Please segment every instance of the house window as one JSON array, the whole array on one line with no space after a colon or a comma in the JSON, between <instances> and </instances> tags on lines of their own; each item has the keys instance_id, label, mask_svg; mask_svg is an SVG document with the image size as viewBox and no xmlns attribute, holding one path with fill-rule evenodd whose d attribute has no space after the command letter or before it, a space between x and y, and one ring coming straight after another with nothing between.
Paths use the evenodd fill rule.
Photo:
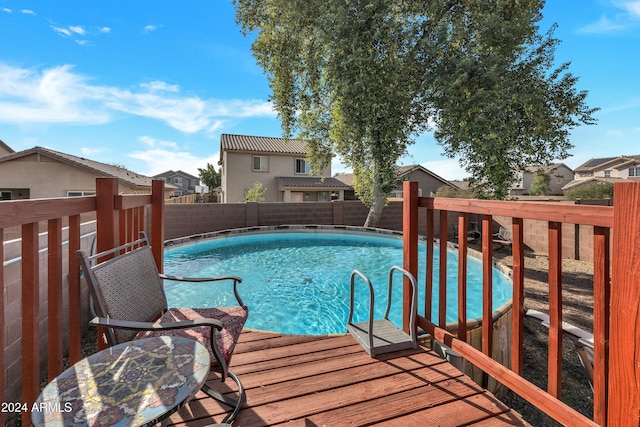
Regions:
<instances>
[{"instance_id":1,"label":"house window","mask_svg":"<svg viewBox=\"0 0 640 427\"><path fill-rule=\"evenodd\" d=\"M183 184L182 177L174 177L174 184L179 185L177 186L182 186Z\"/></svg>"},{"instance_id":2,"label":"house window","mask_svg":"<svg viewBox=\"0 0 640 427\"><path fill-rule=\"evenodd\" d=\"M581 177L592 177L593 175L593 173L591 172L580 172L579 175Z\"/></svg>"},{"instance_id":3,"label":"house window","mask_svg":"<svg viewBox=\"0 0 640 427\"><path fill-rule=\"evenodd\" d=\"M307 163L305 159L301 158L297 158L296 160L295 158L295 173L298 174L309 174L311 170L311 166Z\"/></svg>"},{"instance_id":4,"label":"house window","mask_svg":"<svg viewBox=\"0 0 640 427\"><path fill-rule=\"evenodd\" d=\"M253 156L253 171L268 171L268 157L266 156Z\"/></svg>"},{"instance_id":5,"label":"house window","mask_svg":"<svg viewBox=\"0 0 640 427\"><path fill-rule=\"evenodd\" d=\"M92 196L96 194L95 191L67 191L67 197L73 197L88 196Z\"/></svg>"},{"instance_id":6,"label":"house window","mask_svg":"<svg viewBox=\"0 0 640 427\"><path fill-rule=\"evenodd\" d=\"M326 191L322 191L317 193L317 200L320 201L329 201L331 200L330 196L330 192Z\"/></svg>"},{"instance_id":7,"label":"house window","mask_svg":"<svg viewBox=\"0 0 640 427\"><path fill-rule=\"evenodd\" d=\"M605 170L604 173L604 177L606 178L610 178L611 176L611 170Z\"/></svg>"},{"instance_id":8,"label":"house window","mask_svg":"<svg viewBox=\"0 0 640 427\"><path fill-rule=\"evenodd\" d=\"M631 177L636 176L636 177L640 176L640 167L632 167L634 168L629 168L629 176Z\"/></svg>"}]
</instances>

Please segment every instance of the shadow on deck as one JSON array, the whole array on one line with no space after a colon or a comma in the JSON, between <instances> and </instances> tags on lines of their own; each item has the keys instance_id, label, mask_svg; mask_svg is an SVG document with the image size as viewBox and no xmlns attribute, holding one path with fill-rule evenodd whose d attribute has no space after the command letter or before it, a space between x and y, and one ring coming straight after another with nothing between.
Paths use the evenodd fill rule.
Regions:
<instances>
[{"instance_id":1,"label":"shadow on deck","mask_svg":"<svg viewBox=\"0 0 640 427\"><path fill-rule=\"evenodd\" d=\"M382 423L386 426L432 426L436 425L513 426L527 425L518 414L512 411L491 394L427 348L397 352L370 358L351 336L292 336L250 331L244 331L238 344L231 365L232 370L238 375L247 391L247 402L233 426L269 426L273 425L306 426L374 425ZM169 424L179 426L200 426L221 422L225 409L200 391L187 406L170 418ZM212 381L210 385L220 387L219 381ZM233 381L227 381L226 385L233 386Z\"/></svg>"}]
</instances>

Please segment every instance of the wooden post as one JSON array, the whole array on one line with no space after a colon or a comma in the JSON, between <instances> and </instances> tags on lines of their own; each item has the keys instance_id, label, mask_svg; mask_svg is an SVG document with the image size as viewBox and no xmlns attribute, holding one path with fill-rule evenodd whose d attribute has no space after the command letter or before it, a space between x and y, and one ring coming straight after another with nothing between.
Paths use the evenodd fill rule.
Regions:
<instances>
[{"instance_id":1,"label":"wooden post","mask_svg":"<svg viewBox=\"0 0 640 427\"><path fill-rule=\"evenodd\" d=\"M458 317L458 338L465 342L467 341L467 266L468 240L468 213L459 213L458 220Z\"/></svg>"},{"instance_id":2,"label":"wooden post","mask_svg":"<svg viewBox=\"0 0 640 427\"><path fill-rule=\"evenodd\" d=\"M493 339L493 307L492 303L493 277L493 232L492 234L493 219L491 215L482 215L482 253L483 267L482 292L483 296L482 327L482 351L486 356L492 357Z\"/></svg>"},{"instance_id":3,"label":"wooden post","mask_svg":"<svg viewBox=\"0 0 640 427\"><path fill-rule=\"evenodd\" d=\"M39 255L38 222L22 224L22 350L22 403L26 404L28 408L32 406L39 393L40 372L40 349L39 344L40 332L39 317L40 299L39 294L40 290L39 281ZM22 425L30 425L29 411L24 411L22 415Z\"/></svg>"},{"instance_id":4,"label":"wooden post","mask_svg":"<svg viewBox=\"0 0 640 427\"><path fill-rule=\"evenodd\" d=\"M151 242L152 250L159 272L163 273L163 260L165 233L164 222L164 180L152 180L151 213Z\"/></svg>"},{"instance_id":5,"label":"wooden post","mask_svg":"<svg viewBox=\"0 0 640 427\"><path fill-rule=\"evenodd\" d=\"M79 260L75 252L80 249L81 243L81 218L79 214L69 216L69 252L68 256L69 316L69 360L70 364L74 364L82 358L81 339L82 334L81 319L81 298L80 271Z\"/></svg>"},{"instance_id":6,"label":"wooden post","mask_svg":"<svg viewBox=\"0 0 640 427\"><path fill-rule=\"evenodd\" d=\"M512 218L512 257L513 263L512 273L513 288L512 323L512 342L511 369L519 375L522 375L523 361L523 356L522 352L524 344L524 271L525 267L524 256L524 220L521 218Z\"/></svg>"},{"instance_id":7,"label":"wooden post","mask_svg":"<svg viewBox=\"0 0 640 427\"><path fill-rule=\"evenodd\" d=\"M439 219L440 222L439 227L439 286L438 307L438 323L441 328L446 328L447 284L447 260L448 238L447 234L448 226L447 220L448 216L448 211L444 210L440 210Z\"/></svg>"},{"instance_id":8,"label":"wooden post","mask_svg":"<svg viewBox=\"0 0 640 427\"><path fill-rule=\"evenodd\" d=\"M62 372L63 364L62 313L63 302L62 285L62 218L48 220L48 257L47 267L48 295L47 299L48 319L47 345L48 349L48 379L51 381Z\"/></svg>"},{"instance_id":9,"label":"wooden post","mask_svg":"<svg viewBox=\"0 0 640 427\"><path fill-rule=\"evenodd\" d=\"M548 393L560 400L561 395L562 375L561 365L562 363L562 233L561 235L562 224L557 222L549 222L548 227L548 251L549 267L548 271L549 293L549 334L548 363Z\"/></svg>"},{"instance_id":10,"label":"wooden post","mask_svg":"<svg viewBox=\"0 0 640 427\"><path fill-rule=\"evenodd\" d=\"M594 307L599 308L594 310L594 379L593 383L594 393L594 422L605 426L607 418L607 394L609 342L610 298L610 269L611 265L610 254L610 229L603 227L594 227Z\"/></svg>"},{"instance_id":11,"label":"wooden post","mask_svg":"<svg viewBox=\"0 0 640 427\"><path fill-rule=\"evenodd\" d=\"M617 427L638 426L640 422L640 215L640 182L633 183L616 183L614 187L614 201L612 272L610 330L610 345L608 403L608 425Z\"/></svg>"},{"instance_id":12,"label":"wooden post","mask_svg":"<svg viewBox=\"0 0 640 427\"><path fill-rule=\"evenodd\" d=\"M418 272L418 182L403 182L403 268L417 278ZM406 276L403 280L403 329L406 333L410 332L409 328L410 322L410 309L413 296L411 282Z\"/></svg>"},{"instance_id":13,"label":"wooden post","mask_svg":"<svg viewBox=\"0 0 640 427\"><path fill-rule=\"evenodd\" d=\"M97 253L114 248L119 245L119 219L115 207L115 198L118 193L118 182L116 178L96 178L96 214L97 222L96 226L97 230Z\"/></svg>"}]
</instances>

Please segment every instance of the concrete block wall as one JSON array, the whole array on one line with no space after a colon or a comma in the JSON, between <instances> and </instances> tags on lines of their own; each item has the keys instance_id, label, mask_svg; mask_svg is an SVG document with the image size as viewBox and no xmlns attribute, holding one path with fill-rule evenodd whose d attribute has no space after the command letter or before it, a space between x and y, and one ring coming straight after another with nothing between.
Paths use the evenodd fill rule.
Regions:
<instances>
[{"instance_id":1,"label":"concrete block wall","mask_svg":"<svg viewBox=\"0 0 640 427\"><path fill-rule=\"evenodd\" d=\"M5 384L1 385L5 388L5 401L21 402L22 342L22 319L21 244L21 240L10 240L4 242L4 276L5 316L3 324L5 339L4 347L5 355ZM40 253L39 260L40 342L40 373L45 377L47 370L47 324L48 320L47 305L48 289L47 266L47 236L44 232L39 238ZM63 304L63 313L68 313L68 246L63 244L63 271L62 282ZM85 250L89 250L95 235L95 221L84 223L81 228L81 247ZM81 323L86 331L89 319L88 303L89 299L87 286L82 279L81 284L82 316ZM63 349L68 349L69 337L68 316L63 316ZM68 238L68 230L64 228L62 237L65 242Z\"/></svg>"}]
</instances>

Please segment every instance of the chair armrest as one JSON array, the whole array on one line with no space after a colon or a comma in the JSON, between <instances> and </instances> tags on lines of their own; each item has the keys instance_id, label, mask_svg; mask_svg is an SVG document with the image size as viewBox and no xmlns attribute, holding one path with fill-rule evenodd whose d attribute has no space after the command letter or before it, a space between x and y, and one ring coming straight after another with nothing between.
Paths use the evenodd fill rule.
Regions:
<instances>
[{"instance_id":1,"label":"chair armrest","mask_svg":"<svg viewBox=\"0 0 640 427\"><path fill-rule=\"evenodd\" d=\"M233 280L233 289L235 297L239 305L242 306L244 305L242 300L237 290L237 284L242 282L242 278L237 276L226 276L208 277L198 278L178 276L174 276L163 274L159 274L160 279L169 280L194 283L207 282L229 280Z\"/></svg>"},{"instance_id":2,"label":"chair armrest","mask_svg":"<svg viewBox=\"0 0 640 427\"><path fill-rule=\"evenodd\" d=\"M163 274L159 274L160 278L162 279L178 281L189 282L207 282L211 281L232 280L239 283L243 282L241 277L235 276L227 276L207 277L199 278L178 276L174 276Z\"/></svg>"},{"instance_id":3,"label":"chair armrest","mask_svg":"<svg viewBox=\"0 0 640 427\"><path fill-rule=\"evenodd\" d=\"M192 328L200 326L208 326L220 330L223 328L223 323L216 319L200 319L175 322L153 323L155 322L139 322L99 317L94 317L89 323L90 325L121 329L138 330L144 330L148 331L155 330L166 330Z\"/></svg>"}]
</instances>

